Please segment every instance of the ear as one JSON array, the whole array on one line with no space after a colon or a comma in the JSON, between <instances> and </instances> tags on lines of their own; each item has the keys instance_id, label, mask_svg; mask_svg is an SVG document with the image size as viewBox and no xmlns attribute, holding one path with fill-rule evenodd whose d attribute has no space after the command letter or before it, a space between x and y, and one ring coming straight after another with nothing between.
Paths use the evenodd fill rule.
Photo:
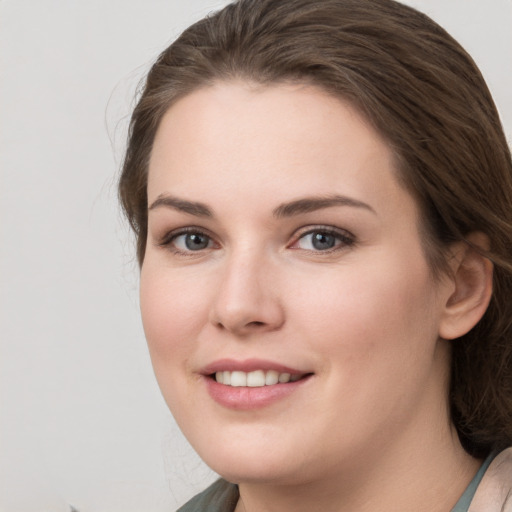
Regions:
<instances>
[{"instance_id":1,"label":"ear","mask_svg":"<svg viewBox=\"0 0 512 512\"><path fill-rule=\"evenodd\" d=\"M489 250L490 246L488 237L480 232L475 232L466 237L467 242L459 242L452 247L452 257L450 263L452 273L449 277L451 284L451 293L446 301L439 329L440 337L447 340L457 338L465 334L473 328L483 316L489 304L492 294L493 263L478 250Z\"/></svg>"}]
</instances>

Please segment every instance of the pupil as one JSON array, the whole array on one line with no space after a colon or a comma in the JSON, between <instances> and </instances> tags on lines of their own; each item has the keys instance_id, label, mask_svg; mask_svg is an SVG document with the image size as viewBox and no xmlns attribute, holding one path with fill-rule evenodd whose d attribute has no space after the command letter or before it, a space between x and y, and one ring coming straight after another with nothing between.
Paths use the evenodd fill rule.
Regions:
<instances>
[{"instance_id":1,"label":"pupil","mask_svg":"<svg viewBox=\"0 0 512 512\"><path fill-rule=\"evenodd\" d=\"M203 249L207 247L209 242L208 237L198 234L188 234L185 239L185 244L188 250L198 250Z\"/></svg>"},{"instance_id":2,"label":"pupil","mask_svg":"<svg viewBox=\"0 0 512 512\"><path fill-rule=\"evenodd\" d=\"M315 249L322 250L329 249L335 246L335 237L327 233L318 232L313 235L312 243Z\"/></svg>"}]
</instances>

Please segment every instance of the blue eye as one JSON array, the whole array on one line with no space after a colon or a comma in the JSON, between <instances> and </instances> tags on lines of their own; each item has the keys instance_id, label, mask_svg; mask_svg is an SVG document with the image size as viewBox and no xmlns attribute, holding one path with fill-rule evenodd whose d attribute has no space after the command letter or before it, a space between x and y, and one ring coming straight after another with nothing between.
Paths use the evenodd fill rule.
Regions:
<instances>
[{"instance_id":1,"label":"blue eye","mask_svg":"<svg viewBox=\"0 0 512 512\"><path fill-rule=\"evenodd\" d=\"M294 244L296 248L311 251L329 251L342 246L350 246L355 242L350 236L332 230L324 229L316 229L304 233Z\"/></svg>"},{"instance_id":2,"label":"blue eye","mask_svg":"<svg viewBox=\"0 0 512 512\"><path fill-rule=\"evenodd\" d=\"M210 237L200 232L188 232L174 235L168 244L174 246L177 250L182 252L199 251L212 247L213 243Z\"/></svg>"}]
</instances>

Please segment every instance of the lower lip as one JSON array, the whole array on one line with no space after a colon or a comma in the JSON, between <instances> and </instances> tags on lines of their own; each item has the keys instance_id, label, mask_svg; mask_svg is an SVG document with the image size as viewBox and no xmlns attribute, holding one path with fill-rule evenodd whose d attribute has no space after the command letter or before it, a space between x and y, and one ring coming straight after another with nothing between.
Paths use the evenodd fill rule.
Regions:
<instances>
[{"instance_id":1,"label":"lower lip","mask_svg":"<svg viewBox=\"0 0 512 512\"><path fill-rule=\"evenodd\" d=\"M309 381L311 376L306 376L298 381L259 387L236 387L224 385L217 382L212 378L205 377L207 388L210 395L217 403L227 408L237 410L251 410L265 407L277 402L289 396Z\"/></svg>"}]
</instances>

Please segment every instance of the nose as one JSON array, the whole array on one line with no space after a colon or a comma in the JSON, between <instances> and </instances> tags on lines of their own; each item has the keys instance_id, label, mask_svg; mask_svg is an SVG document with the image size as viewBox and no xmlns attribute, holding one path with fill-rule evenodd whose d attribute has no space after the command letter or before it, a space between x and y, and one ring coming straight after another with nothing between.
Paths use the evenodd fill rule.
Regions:
<instances>
[{"instance_id":1,"label":"nose","mask_svg":"<svg viewBox=\"0 0 512 512\"><path fill-rule=\"evenodd\" d=\"M284 324L285 318L283 305L280 299L279 287L275 279L276 269L261 257L242 255L234 255L228 260L219 276L219 284L211 309L210 320L216 328L227 331L242 337L255 333L271 332L277 330Z\"/></svg>"}]
</instances>

